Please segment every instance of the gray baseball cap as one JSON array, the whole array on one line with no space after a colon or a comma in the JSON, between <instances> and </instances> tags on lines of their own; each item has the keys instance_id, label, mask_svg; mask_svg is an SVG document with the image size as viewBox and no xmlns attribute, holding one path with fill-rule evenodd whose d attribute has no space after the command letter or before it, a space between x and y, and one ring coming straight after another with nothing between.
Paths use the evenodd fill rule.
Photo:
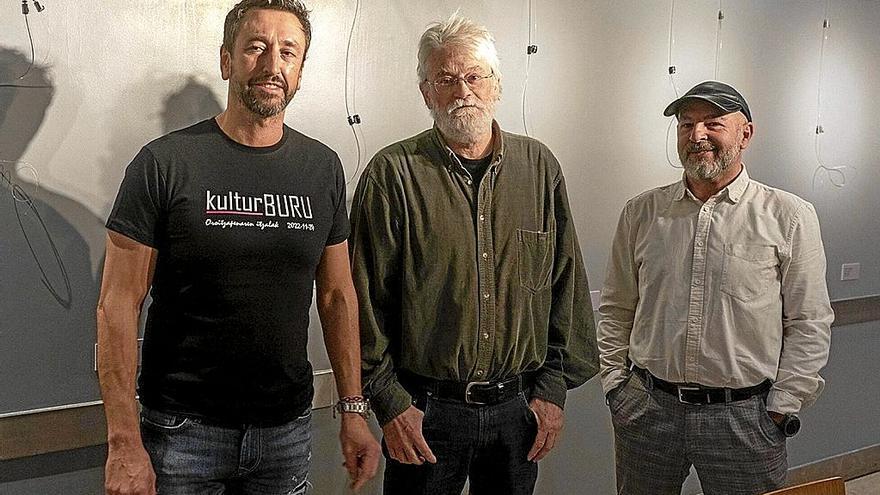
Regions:
<instances>
[{"instance_id":1,"label":"gray baseball cap","mask_svg":"<svg viewBox=\"0 0 880 495\"><path fill-rule=\"evenodd\" d=\"M682 105L689 99L698 99L706 101L729 113L739 111L743 113L750 123L752 120L749 108L743 96L736 90L727 84L716 81L705 81L695 86L682 96L669 104L663 112L664 116L670 116L677 115Z\"/></svg>"}]
</instances>

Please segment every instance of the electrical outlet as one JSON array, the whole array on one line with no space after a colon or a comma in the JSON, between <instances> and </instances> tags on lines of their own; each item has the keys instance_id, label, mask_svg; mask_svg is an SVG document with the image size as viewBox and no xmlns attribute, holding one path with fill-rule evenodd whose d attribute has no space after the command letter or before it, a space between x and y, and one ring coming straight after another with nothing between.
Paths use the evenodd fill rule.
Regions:
<instances>
[{"instance_id":1,"label":"electrical outlet","mask_svg":"<svg viewBox=\"0 0 880 495\"><path fill-rule=\"evenodd\" d=\"M860 276L860 263L845 263L841 265L841 281L854 280L858 280Z\"/></svg>"}]
</instances>

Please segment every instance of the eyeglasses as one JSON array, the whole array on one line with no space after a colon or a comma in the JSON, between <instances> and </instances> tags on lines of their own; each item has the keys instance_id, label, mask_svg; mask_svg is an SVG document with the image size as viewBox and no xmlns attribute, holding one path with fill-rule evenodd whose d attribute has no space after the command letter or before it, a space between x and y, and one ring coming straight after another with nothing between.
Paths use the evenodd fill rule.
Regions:
<instances>
[{"instance_id":1,"label":"eyeglasses","mask_svg":"<svg viewBox=\"0 0 880 495\"><path fill-rule=\"evenodd\" d=\"M491 72L486 75L481 75L474 73L468 74L464 76L456 76L448 75L442 76L432 81L425 81L429 84L433 86L438 93L451 91L461 81L465 83L471 90L481 90L486 88L489 83L489 79L494 78L494 73Z\"/></svg>"}]
</instances>

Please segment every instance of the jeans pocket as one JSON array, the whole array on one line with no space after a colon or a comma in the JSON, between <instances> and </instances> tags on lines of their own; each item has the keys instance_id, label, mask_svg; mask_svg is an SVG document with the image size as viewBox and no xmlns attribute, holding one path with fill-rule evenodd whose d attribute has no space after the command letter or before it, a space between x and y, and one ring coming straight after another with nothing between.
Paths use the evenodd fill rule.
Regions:
<instances>
[{"instance_id":1,"label":"jeans pocket","mask_svg":"<svg viewBox=\"0 0 880 495\"><path fill-rule=\"evenodd\" d=\"M179 431L194 421L190 418L182 415L162 412L144 407L141 412L141 424L146 427L149 427L160 431L167 432Z\"/></svg>"},{"instance_id":2,"label":"jeans pocket","mask_svg":"<svg viewBox=\"0 0 880 495\"><path fill-rule=\"evenodd\" d=\"M520 285L533 294L550 286L555 254L555 234L553 230L545 232L517 229L517 249Z\"/></svg>"},{"instance_id":3,"label":"jeans pocket","mask_svg":"<svg viewBox=\"0 0 880 495\"><path fill-rule=\"evenodd\" d=\"M537 424L537 418L535 412L531 408L529 402L529 398L526 397L525 392L520 392L517 397L518 401L522 406L526 415L527 420L536 424Z\"/></svg>"},{"instance_id":4,"label":"jeans pocket","mask_svg":"<svg viewBox=\"0 0 880 495\"><path fill-rule=\"evenodd\" d=\"M721 291L735 298L745 302L752 300L766 293L770 283L778 279L778 260L775 246L732 244L726 244L724 250L721 286Z\"/></svg>"}]
</instances>

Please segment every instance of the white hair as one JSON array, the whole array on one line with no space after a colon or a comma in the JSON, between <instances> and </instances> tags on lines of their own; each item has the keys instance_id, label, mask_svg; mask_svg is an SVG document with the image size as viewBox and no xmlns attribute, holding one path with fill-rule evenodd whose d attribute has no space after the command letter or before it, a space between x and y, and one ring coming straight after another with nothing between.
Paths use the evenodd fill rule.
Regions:
<instances>
[{"instance_id":1,"label":"white hair","mask_svg":"<svg viewBox=\"0 0 880 495\"><path fill-rule=\"evenodd\" d=\"M445 46L458 46L467 48L476 59L484 61L489 65L500 88L501 74L499 61L493 36L486 28L463 16L457 10L447 20L431 24L423 34L419 41L417 74L420 82L427 80L428 60L435 51Z\"/></svg>"}]
</instances>

